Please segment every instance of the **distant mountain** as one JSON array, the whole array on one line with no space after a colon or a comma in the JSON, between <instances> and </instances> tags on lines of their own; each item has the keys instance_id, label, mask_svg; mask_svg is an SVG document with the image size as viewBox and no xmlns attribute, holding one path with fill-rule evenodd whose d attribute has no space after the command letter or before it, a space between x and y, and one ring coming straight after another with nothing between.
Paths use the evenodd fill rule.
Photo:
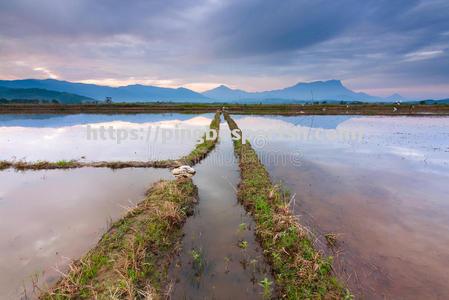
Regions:
<instances>
[{"instance_id":1,"label":"distant mountain","mask_svg":"<svg viewBox=\"0 0 449 300\"><path fill-rule=\"evenodd\" d=\"M235 100L242 99L251 99L249 98L251 94L245 91L237 89L231 89L225 85L221 85L211 90L204 92L203 91L203 95L209 98L217 100L227 100L231 99Z\"/></svg>"},{"instance_id":2,"label":"distant mountain","mask_svg":"<svg viewBox=\"0 0 449 300\"><path fill-rule=\"evenodd\" d=\"M24 100L22 99L31 100L40 100L51 101L55 100L60 103L67 104L78 104L78 103L94 101L94 99L87 97L69 93L53 91L37 88L15 89L0 87L0 99L5 99L10 100L17 99Z\"/></svg>"},{"instance_id":3,"label":"distant mountain","mask_svg":"<svg viewBox=\"0 0 449 300\"><path fill-rule=\"evenodd\" d=\"M449 98L445 99L436 100L437 103L442 104L449 104Z\"/></svg>"},{"instance_id":4,"label":"distant mountain","mask_svg":"<svg viewBox=\"0 0 449 300\"><path fill-rule=\"evenodd\" d=\"M0 86L3 87L18 89L29 88L36 88L76 94L91 98L98 100L103 100L107 97L112 97L114 102L143 102L166 101L174 101L180 102L185 101L206 102L211 101L201 94L185 88L176 88L178 89L155 87L156 86L131 85L120 87L113 87L90 84L76 83L51 79L40 80L36 79L26 79L24 80L0 80Z\"/></svg>"},{"instance_id":5,"label":"distant mountain","mask_svg":"<svg viewBox=\"0 0 449 300\"><path fill-rule=\"evenodd\" d=\"M376 102L390 102L394 100L386 99L352 91L344 86L340 80L331 80L327 81L318 81L307 83L299 83L293 86L282 89L262 92L248 92L241 90L231 89L222 85L214 89L205 92L202 94L212 99L224 101L259 100L268 100L272 101L285 100L289 102L296 101L353 101Z\"/></svg>"},{"instance_id":6,"label":"distant mountain","mask_svg":"<svg viewBox=\"0 0 449 300\"><path fill-rule=\"evenodd\" d=\"M404 97L397 93L394 94L385 98L387 100L392 102L403 101L409 101L410 99Z\"/></svg>"},{"instance_id":7,"label":"distant mountain","mask_svg":"<svg viewBox=\"0 0 449 300\"><path fill-rule=\"evenodd\" d=\"M131 85L119 87L113 87L90 84L76 83L51 79L40 80L36 79L27 79L23 80L0 80L0 87L4 87L14 89L38 89L78 95L88 98L102 101L107 97L112 97L113 102L149 102L162 101L208 103L214 102L267 103L279 104L284 103L296 103L318 101L328 101L329 103L342 101L381 102L408 101L405 98L397 94L384 98L372 96L364 93L355 92L344 86L340 80L317 81L306 83L299 83L293 86L282 89L260 92L249 92L237 89L232 89L223 85L205 92L201 94L185 88L164 88L152 86L138 85Z\"/></svg>"},{"instance_id":8,"label":"distant mountain","mask_svg":"<svg viewBox=\"0 0 449 300\"><path fill-rule=\"evenodd\" d=\"M418 101L414 101L410 103L421 104L449 104L449 98L445 99L441 99L437 100L430 99Z\"/></svg>"}]
</instances>

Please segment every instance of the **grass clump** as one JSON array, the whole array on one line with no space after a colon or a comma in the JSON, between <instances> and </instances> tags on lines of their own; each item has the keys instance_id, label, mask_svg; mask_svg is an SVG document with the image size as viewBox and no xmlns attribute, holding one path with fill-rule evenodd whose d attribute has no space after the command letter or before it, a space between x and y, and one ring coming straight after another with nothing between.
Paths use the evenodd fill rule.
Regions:
<instances>
[{"instance_id":1,"label":"grass clump","mask_svg":"<svg viewBox=\"0 0 449 300\"><path fill-rule=\"evenodd\" d=\"M7 169L11 167L11 163L7 161L0 161L0 170L2 170Z\"/></svg>"},{"instance_id":2,"label":"grass clump","mask_svg":"<svg viewBox=\"0 0 449 300\"><path fill-rule=\"evenodd\" d=\"M204 256L201 250L198 250L194 249L191 251L192 261L192 266L195 272L196 277L197 276L200 276L204 269L205 265Z\"/></svg>"},{"instance_id":3,"label":"grass clump","mask_svg":"<svg viewBox=\"0 0 449 300\"><path fill-rule=\"evenodd\" d=\"M272 268L278 294L280 298L289 299L331 299L352 298L350 294L342 285L332 273L332 257L325 258L315 249L307 232L290 212L288 204L288 200L278 186L272 184L268 172L247 140L244 145L241 140L234 140L235 151L240 161L241 179L238 192L238 197L247 210L252 213L256 224L256 235ZM239 130L237 125L226 112L225 117L231 130Z\"/></svg>"},{"instance_id":4,"label":"grass clump","mask_svg":"<svg viewBox=\"0 0 449 300\"><path fill-rule=\"evenodd\" d=\"M130 299L156 299L165 298L166 281L167 271L170 261L180 242L182 233L181 227L189 214L193 213L193 206L196 201L197 190L191 179L180 179L169 181L161 181L155 184L148 192L145 200L123 218L113 224L109 231L103 236L97 245L81 259L71 265L68 273L59 281L55 287L41 295L40 299Z\"/></svg>"},{"instance_id":5,"label":"grass clump","mask_svg":"<svg viewBox=\"0 0 449 300\"><path fill-rule=\"evenodd\" d=\"M263 298L266 299L270 299L271 297L271 287L273 283L269 279L265 277L262 281L259 282L259 284L263 289Z\"/></svg>"},{"instance_id":6,"label":"grass clump","mask_svg":"<svg viewBox=\"0 0 449 300\"><path fill-rule=\"evenodd\" d=\"M244 250L248 248L249 244L246 240L241 240L243 241L240 241L238 245L239 247L240 248Z\"/></svg>"},{"instance_id":7,"label":"grass clump","mask_svg":"<svg viewBox=\"0 0 449 300\"><path fill-rule=\"evenodd\" d=\"M77 163L77 162L72 160L70 161L65 160L61 160L54 163L54 165L58 168L71 168L76 167Z\"/></svg>"},{"instance_id":8,"label":"grass clump","mask_svg":"<svg viewBox=\"0 0 449 300\"><path fill-rule=\"evenodd\" d=\"M239 224L239 228L238 231L241 232L245 231L248 227L248 226L247 224L243 222L244 223Z\"/></svg>"},{"instance_id":9,"label":"grass clump","mask_svg":"<svg viewBox=\"0 0 449 300\"><path fill-rule=\"evenodd\" d=\"M333 233L326 233L324 236L325 239L329 247L334 248L337 246L338 240L337 234Z\"/></svg>"},{"instance_id":10,"label":"grass clump","mask_svg":"<svg viewBox=\"0 0 449 300\"><path fill-rule=\"evenodd\" d=\"M217 142L218 138L220 124L221 116L221 111L217 111L211 123L209 128L216 131L217 135L215 139L208 139L206 133L202 138L203 142L196 145L195 149L188 155L181 158L180 161L183 164L189 165L193 165L197 163L207 156L208 153L213 150Z\"/></svg>"}]
</instances>

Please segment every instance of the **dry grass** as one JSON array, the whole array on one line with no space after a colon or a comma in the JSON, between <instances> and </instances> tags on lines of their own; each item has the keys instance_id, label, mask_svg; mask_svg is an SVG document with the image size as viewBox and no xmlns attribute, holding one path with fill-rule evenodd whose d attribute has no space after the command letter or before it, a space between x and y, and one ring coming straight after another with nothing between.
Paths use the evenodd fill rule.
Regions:
<instances>
[{"instance_id":1,"label":"dry grass","mask_svg":"<svg viewBox=\"0 0 449 300\"><path fill-rule=\"evenodd\" d=\"M338 237L336 233L327 233L323 235L329 247L333 248L337 247L338 239Z\"/></svg>"},{"instance_id":2,"label":"dry grass","mask_svg":"<svg viewBox=\"0 0 449 300\"><path fill-rule=\"evenodd\" d=\"M193 206L196 202L197 190L190 178L168 181L161 181L155 184L149 191L145 200L123 218L112 225L109 231L102 237L97 246L81 259L71 264L69 272L58 282L56 286L40 296L41 299L155 299L164 298L167 282L166 276L169 263L181 239L181 227L188 215L192 213Z\"/></svg>"},{"instance_id":3,"label":"dry grass","mask_svg":"<svg viewBox=\"0 0 449 300\"><path fill-rule=\"evenodd\" d=\"M332 257L326 258L315 249L307 231L298 222L289 209L290 198L277 186L272 184L268 173L248 141L243 145L241 140L234 141L235 151L240 160L241 179L238 192L238 198L249 212L253 215L256 223L256 235L272 268L279 298L292 299L348 299L353 298L348 290L343 287L332 271ZM237 125L228 114L224 115L231 129L238 129Z\"/></svg>"},{"instance_id":4,"label":"dry grass","mask_svg":"<svg viewBox=\"0 0 449 300\"><path fill-rule=\"evenodd\" d=\"M0 161L0 170L2 170L7 169L11 167L11 162L5 161Z\"/></svg>"},{"instance_id":5,"label":"dry grass","mask_svg":"<svg viewBox=\"0 0 449 300\"><path fill-rule=\"evenodd\" d=\"M90 162L81 162L73 160L69 161L62 160L62 161L53 162L43 161L32 162L18 161L4 161L0 162L0 170L3 169L12 168L19 171L32 170L43 170L66 169L82 168L84 167L103 168L119 169L128 168L173 168L179 165L179 162L173 160L151 161L146 162L142 161L112 161Z\"/></svg>"}]
</instances>

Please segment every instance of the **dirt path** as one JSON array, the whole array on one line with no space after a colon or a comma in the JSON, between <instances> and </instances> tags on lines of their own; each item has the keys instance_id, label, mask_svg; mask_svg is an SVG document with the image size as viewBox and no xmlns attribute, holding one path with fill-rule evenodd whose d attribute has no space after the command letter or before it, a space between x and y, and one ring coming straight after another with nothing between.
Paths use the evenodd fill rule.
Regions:
<instances>
[{"instance_id":1,"label":"dirt path","mask_svg":"<svg viewBox=\"0 0 449 300\"><path fill-rule=\"evenodd\" d=\"M246 214L244 208L238 203L235 190L240 178L239 169L233 154L233 147L228 127L223 123L221 127L220 141L216 148L201 164L197 165L197 174L194 178L194 183L198 186L199 198L199 203L196 207L195 215L189 218L183 229L184 234L183 247L179 256L175 259L170 268L169 275L173 282L171 297L175 299L262 299L264 295L264 289L260 282L266 278L266 287L274 287L267 282L273 282L270 273L270 269L264 260L262 251L255 239L254 230L254 224L251 217ZM265 296L269 296L265 288Z\"/></svg>"}]
</instances>

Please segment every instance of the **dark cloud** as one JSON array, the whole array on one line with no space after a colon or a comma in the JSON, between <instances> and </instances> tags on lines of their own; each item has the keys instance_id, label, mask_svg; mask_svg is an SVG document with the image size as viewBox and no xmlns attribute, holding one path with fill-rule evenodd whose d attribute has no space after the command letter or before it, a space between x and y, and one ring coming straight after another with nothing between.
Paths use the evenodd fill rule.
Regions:
<instances>
[{"instance_id":1,"label":"dark cloud","mask_svg":"<svg viewBox=\"0 0 449 300\"><path fill-rule=\"evenodd\" d=\"M227 5L221 10L214 12L205 22L212 24L208 29L208 38L215 42L219 53L239 55L239 54L252 55L262 53L268 54L278 51L283 52L303 48L333 38L347 29L357 21L361 1L354 1L354 5L344 12L336 14L340 6L339 1L301 1L293 0L275 1L271 0L261 1L250 1L234 1Z\"/></svg>"},{"instance_id":2,"label":"dark cloud","mask_svg":"<svg viewBox=\"0 0 449 300\"><path fill-rule=\"evenodd\" d=\"M447 61L449 53L449 2L445 0L342 0L338 1L318 0L285 0L281 1L267 0L224 1L214 0L167 0L161 1L83 0L0 1L0 76L4 78L37 76L36 70L44 68L67 80L150 78L169 80L175 84L198 83L229 83L242 88L271 89L269 78L275 86L291 84L298 80L337 78L350 82L356 89L358 82L363 89L372 82L373 88L396 84L407 94L406 86L413 86L415 92L417 84L442 86L441 95L449 96L449 67Z\"/></svg>"},{"instance_id":3,"label":"dark cloud","mask_svg":"<svg viewBox=\"0 0 449 300\"><path fill-rule=\"evenodd\" d=\"M62 35L72 37L87 35L101 35L134 34L150 37L176 30L179 22L183 20L182 12L202 4L198 1L184 0L173 0L155 1L135 0L131 1L115 0L100 0L96 1L84 0L43 0L39 1L25 0L17 0L13 1L1 1L0 6L0 21L1 27L0 31L4 34L17 35L32 35L53 36Z\"/></svg>"}]
</instances>

